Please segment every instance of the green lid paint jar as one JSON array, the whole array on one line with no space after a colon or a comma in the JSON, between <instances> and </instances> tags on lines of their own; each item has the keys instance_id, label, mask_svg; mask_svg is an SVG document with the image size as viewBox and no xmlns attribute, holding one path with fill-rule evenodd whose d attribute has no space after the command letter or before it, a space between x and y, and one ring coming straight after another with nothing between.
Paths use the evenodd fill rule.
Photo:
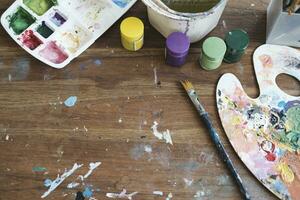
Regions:
<instances>
[{"instance_id":1,"label":"green lid paint jar","mask_svg":"<svg viewBox=\"0 0 300 200\"><path fill-rule=\"evenodd\" d=\"M225 44L226 42L227 50L224 59L225 62L230 63L234 63L240 61L241 57L244 55L245 51L249 44L249 37L246 31L245 31L241 29L237 29L230 31L226 34L225 39Z\"/></svg>"},{"instance_id":2,"label":"green lid paint jar","mask_svg":"<svg viewBox=\"0 0 300 200\"><path fill-rule=\"evenodd\" d=\"M218 68L221 64L223 59L226 52L226 45L224 41L220 38L216 37L208 37L204 42L202 46L202 53L199 60L201 67L206 70L213 70Z\"/></svg>"}]
</instances>

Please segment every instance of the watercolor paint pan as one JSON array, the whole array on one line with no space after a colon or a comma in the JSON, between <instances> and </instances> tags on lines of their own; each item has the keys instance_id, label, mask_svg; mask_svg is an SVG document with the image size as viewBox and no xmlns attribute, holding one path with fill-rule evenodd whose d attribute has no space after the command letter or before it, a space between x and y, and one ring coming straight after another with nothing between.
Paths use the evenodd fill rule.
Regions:
<instances>
[{"instance_id":1,"label":"watercolor paint pan","mask_svg":"<svg viewBox=\"0 0 300 200\"><path fill-rule=\"evenodd\" d=\"M39 60L52 67L60 69L66 66L88 48L136 2L138 0L17 0L5 11L1 17L1 24L10 36L14 39L16 43L33 56Z\"/></svg>"}]
</instances>

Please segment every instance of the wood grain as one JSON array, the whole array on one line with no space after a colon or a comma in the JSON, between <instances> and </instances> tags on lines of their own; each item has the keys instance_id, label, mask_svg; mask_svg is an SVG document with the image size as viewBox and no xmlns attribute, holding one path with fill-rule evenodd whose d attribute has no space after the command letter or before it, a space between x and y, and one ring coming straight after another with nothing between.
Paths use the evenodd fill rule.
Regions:
<instances>
[{"instance_id":1,"label":"wood grain","mask_svg":"<svg viewBox=\"0 0 300 200\"><path fill-rule=\"evenodd\" d=\"M223 64L220 69L210 72L202 70L197 63L202 41L193 45L186 64L181 68L174 68L164 64L164 38L149 24L145 7L140 1L124 16L139 16L145 24L145 44L143 49L137 52L128 52L121 47L119 33L120 20L113 26L90 48L65 68L61 70L52 69L34 59L14 43L1 27L0 32L0 160L0 200L38 199L47 190L42 183L46 178L55 179L58 174L62 174L65 168L70 169L75 162L85 164L46 198L49 199L75 199L76 191L82 191L84 186L68 190L67 184L76 180L77 176L87 173L89 162L101 161L102 165L86 180L85 184L101 190L93 192L96 199L104 199L107 192L121 192L124 187L130 192L138 191L135 200L165 199L168 193L172 193L175 200L196 199L224 199L233 200L242 198L226 167L222 162L205 128L178 81L184 79L190 80L196 88L206 108L209 112L230 156L254 199L276 199L248 171L231 148L220 124L215 103L215 89L217 81L223 73L232 72L238 76L246 91L252 97L256 97L259 93L251 61L251 57L255 48L265 42L266 11L268 0L230 0L218 25L210 35L223 36L226 31L235 28L243 28L249 32L251 43L243 59L237 64ZM168 145L153 136L151 128L155 120L159 122L159 130L170 129L174 145ZM299 82L282 75L278 80L280 86L290 94L299 95ZM70 96L78 96L78 102L74 107L68 108L61 103ZM2 0L0 6L1 13L14 1ZM32 172L32 167L41 166L47 168L47 173ZM156 68L161 87L154 85L154 68ZM164 192L164 197L155 196L151 193L156 190ZM145 145L151 145L152 153L143 152ZM98 66L93 63L94 59L100 59L102 64ZM185 183L185 179L194 181L191 185Z\"/></svg>"}]
</instances>

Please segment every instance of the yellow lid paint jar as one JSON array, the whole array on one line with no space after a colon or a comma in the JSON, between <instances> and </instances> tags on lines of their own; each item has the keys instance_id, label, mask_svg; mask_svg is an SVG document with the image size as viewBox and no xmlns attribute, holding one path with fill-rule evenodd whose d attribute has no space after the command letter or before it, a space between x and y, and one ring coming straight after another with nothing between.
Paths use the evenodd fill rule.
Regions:
<instances>
[{"instance_id":1,"label":"yellow lid paint jar","mask_svg":"<svg viewBox=\"0 0 300 200\"><path fill-rule=\"evenodd\" d=\"M142 21L138 18L134 17L127 17L129 18L124 19L121 24L120 27L121 37L121 41L124 48L131 51L136 51L142 48L144 40L144 25Z\"/></svg>"}]
</instances>

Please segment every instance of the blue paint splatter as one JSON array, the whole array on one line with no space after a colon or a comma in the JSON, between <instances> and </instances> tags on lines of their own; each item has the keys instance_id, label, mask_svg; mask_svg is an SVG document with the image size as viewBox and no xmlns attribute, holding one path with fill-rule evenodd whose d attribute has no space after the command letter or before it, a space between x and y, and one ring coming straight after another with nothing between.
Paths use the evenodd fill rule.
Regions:
<instances>
[{"instance_id":1,"label":"blue paint splatter","mask_svg":"<svg viewBox=\"0 0 300 200\"><path fill-rule=\"evenodd\" d=\"M46 187L50 187L52 183L52 180L50 179L46 179L44 182L44 186Z\"/></svg>"},{"instance_id":2,"label":"blue paint splatter","mask_svg":"<svg viewBox=\"0 0 300 200\"><path fill-rule=\"evenodd\" d=\"M95 65L100 66L102 63L100 59L95 59L94 62Z\"/></svg>"},{"instance_id":3,"label":"blue paint splatter","mask_svg":"<svg viewBox=\"0 0 300 200\"><path fill-rule=\"evenodd\" d=\"M64 103L65 105L65 106L69 107L73 107L76 103L77 101L77 97L75 96L70 96L67 100L66 99Z\"/></svg>"},{"instance_id":4,"label":"blue paint splatter","mask_svg":"<svg viewBox=\"0 0 300 200\"><path fill-rule=\"evenodd\" d=\"M280 101L278 104L279 107L283 108L285 105L286 104L285 101Z\"/></svg>"},{"instance_id":5,"label":"blue paint splatter","mask_svg":"<svg viewBox=\"0 0 300 200\"><path fill-rule=\"evenodd\" d=\"M126 7L127 5L131 0L112 0L116 5L122 8Z\"/></svg>"},{"instance_id":6,"label":"blue paint splatter","mask_svg":"<svg viewBox=\"0 0 300 200\"><path fill-rule=\"evenodd\" d=\"M89 198L93 196L93 192L91 188L90 187L86 187L83 193L83 196L87 198Z\"/></svg>"},{"instance_id":7,"label":"blue paint splatter","mask_svg":"<svg viewBox=\"0 0 300 200\"><path fill-rule=\"evenodd\" d=\"M39 166L35 166L37 167L33 167L32 170L34 172L43 172L47 171L47 168Z\"/></svg>"}]
</instances>

